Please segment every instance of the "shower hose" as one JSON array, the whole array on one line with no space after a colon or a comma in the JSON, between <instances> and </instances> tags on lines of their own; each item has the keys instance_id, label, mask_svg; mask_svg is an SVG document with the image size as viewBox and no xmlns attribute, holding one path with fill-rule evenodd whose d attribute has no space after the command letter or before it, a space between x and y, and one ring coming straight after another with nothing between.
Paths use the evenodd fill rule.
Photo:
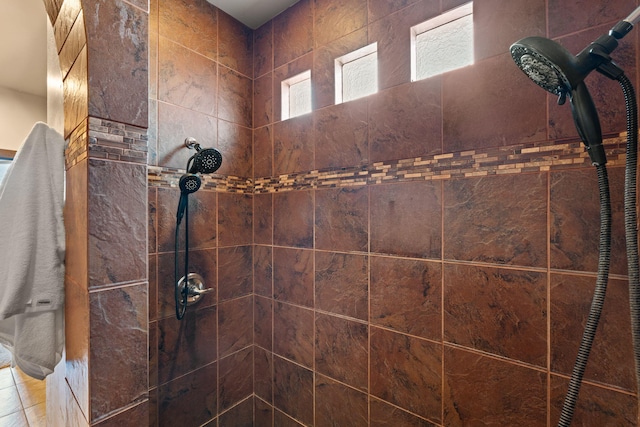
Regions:
<instances>
[{"instance_id":1,"label":"shower hose","mask_svg":"<svg viewBox=\"0 0 640 427\"><path fill-rule=\"evenodd\" d=\"M181 193L179 204L175 230L174 263L174 286L176 314L177 319L180 320L184 317L186 311L188 294L188 286L189 260L188 256L189 246L188 219L188 193ZM184 208L185 236L184 274L185 285L182 288L182 293L179 284L179 227L182 217L180 210Z\"/></svg>"},{"instance_id":2,"label":"shower hose","mask_svg":"<svg viewBox=\"0 0 640 427\"><path fill-rule=\"evenodd\" d=\"M638 126L637 104L634 89L629 79L623 74L616 79L622 87L625 99L627 123L627 138L624 199L625 233L627 254L631 323L636 383L636 390L640 393L640 293L638 259L638 241L636 203L637 148ZM601 164L597 169L600 198L600 224L599 259L597 279L591 306L560 417L558 427L570 427L584 373L602 311L608 279L611 247L611 212L609 188L606 166Z\"/></svg>"}]
</instances>

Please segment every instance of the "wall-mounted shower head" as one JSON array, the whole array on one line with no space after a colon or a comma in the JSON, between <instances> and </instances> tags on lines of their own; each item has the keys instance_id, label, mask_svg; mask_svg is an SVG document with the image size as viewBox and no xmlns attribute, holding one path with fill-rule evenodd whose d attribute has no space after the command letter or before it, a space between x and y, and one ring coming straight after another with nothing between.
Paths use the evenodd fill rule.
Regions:
<instances>
[{"instance_id":1,"label":"wall-mounted shower head","mask_svg":"<svg viewBox=\"0 0 640 427\"><path fill-rule=\"evenodd\" d=\"M198 152L188 160L187 171L190 173L202 173L206 174L213 173L221 167L222 160L222 156L220 152L213 148L202 149L195 139L190 137L185 140L185 146L191 149L194 149Z\"/></svg>"}]
</instances>

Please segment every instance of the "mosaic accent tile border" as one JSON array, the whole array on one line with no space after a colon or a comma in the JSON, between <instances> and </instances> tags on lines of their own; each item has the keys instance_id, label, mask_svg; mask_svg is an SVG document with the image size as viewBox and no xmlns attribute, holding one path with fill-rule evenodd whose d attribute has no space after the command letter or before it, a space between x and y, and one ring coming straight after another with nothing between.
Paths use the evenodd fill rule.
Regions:
<instances>
[{"instance_id":1,"label":"mosaic accent tile border","mask_svg":"<svg viewBox=\"0 0 640 427\"><path fill-rule=\"evenodd\" d=\"M65 150L65 157L66 169L69 169L87 158L87 118L69 135L67 146Z\"/></svg>"},{"instance_id":2,"label":"mosaic accent tile border","mask_svg":"<svg viewBox=\"0 0 640 427\"><path fill-rule=\"evenodd\" d=\"M147 160L148 142L147 129L97 118L89 117L88 122L88 143L89 157L123 161L142 164L146 164Z\"/></svg>"},{"instance_id":3,"label":"mosaic accent tile border","mask_svg":"<svg viewBox=\"0 0 640 427\"><path fill-rule=\"evenodd\" d=\"M203 188L223 192L258 194L307 189L357 186L396 182L450 179L507 174L533 173L572 168L590 167L591 163L581 140L541 145L523 145L500 147L484 151L476 150L407 159L389 162L381 162L350 168L322 170L253 179L236 177L204 176ZM185 170L157 167L149 167L148 177L150 186L177 188L179 179ZM626 155L626 134L621 134L605 140L608 163L609 167L624 166Z\"/></svg>"},{"instance_id":4,"label":"mosaic accent tile border","mask_svg":"<svg viewBox=\"0 0 640 427\"><path fill-rule=\"evenodd\" d=\"M88 157L129 162L141 164L147 164L148 138L146 129L93 117L88 117L70 134L65 156L67 170Z\"/></svg>"}]
</instances>

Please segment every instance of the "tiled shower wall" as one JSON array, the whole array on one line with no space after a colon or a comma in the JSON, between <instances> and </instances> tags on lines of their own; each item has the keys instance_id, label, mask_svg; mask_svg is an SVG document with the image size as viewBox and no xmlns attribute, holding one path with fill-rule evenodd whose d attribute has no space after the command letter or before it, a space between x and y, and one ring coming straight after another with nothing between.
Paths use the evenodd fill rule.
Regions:
<instances>
[{"instance_id":1,"label":"tiled shower wall","mask_svg":"<svg viewBox=\"0 0 640 427\"><path fill-rule=\"evenodd\" d=\"M411 84L409 27L463 3L459 1L303 0L255 32L254 103L255 426L479 425L540 426L556 424L589 305L597 268L599 213L596 177L578 141L567 105L560 107L516 68L508 52L509 44L528 35L552 36L575 53L635 8L635 1L478 0L474 1L475 65ZM624 131L624 104L617 84L594 74L588 78L608 141L614 212L612 275L604 313L580 397L574 425L638 425L631 349L622 214L623 157L618 134ZM380 93L364 99L334 106L333 58L377 41L378 45ZM285 121L280 120L280 80L311 68L314 113ZM630 35L613 55L636 82L637 34Z\"/></svg>"},{"instance_id":2,"label":"tiled shower wall","mask_svg":"<svg viewBox=\"0 0 640 427\"><path fill-rule=\"evenodd\" d=\"M149 166L149 338L150 352L149 377L150 425L170 426L174 425L197 426L210 422L215 426L220 412L220 425L228 425L238 411L243 415L244 406L228 411L253 394L253 372L252 197L249 186L252 175L252 88L253 40L251 31L205 1L177 0L150 0L150 89ZM222 152L224 159L215 179L205 178L202 189L189 197L189 258L191 269L203 276L206 286L217 290L189 309L183 321L176 321L174 303L174 248L175 216L180 192L177 183L189 157L196 152L183 146L186 137L195 137L203 148L214 147ZM182 259L185 245L183 220L179 241Z\"/></svg>"},{"instance_id":3,"label":"tiled shower wall","mask_svg":"<svg viewBox=\"0 0 640 427\"><path fill-rule=\"evenodd\" d=\"M636 1L482 0L474 1L475 65L415 83L410 82L409 27L464 2L460 1L304 0L253 32L202 0L150 0L149 245L150 424L290 426L445 425L555 425L589 305L597 267L599 209L595 173L577 139L568 106L561 107L519 72L508 55L509 44L528 35L548 35L575 53L635 8ZM612 275L605 309L576 414L576 425L637 425L637 403L630 344L622 208L624 105L616 84L594 74L588 78L608 141L614 212ZM225 159L217 177L205 179L205 188L191 196L191 264L218 293L210 294L179 323L173 315L173 246L178 177L191 153L181 145L188 135L220 150ZM333 58L374 42L378 43L380 94L334 106ZM289 120L280 121L280 81L311 68L314 113ZM635 83L638 33L630 33L613 55Z\"/></svg>"}]
</instances>

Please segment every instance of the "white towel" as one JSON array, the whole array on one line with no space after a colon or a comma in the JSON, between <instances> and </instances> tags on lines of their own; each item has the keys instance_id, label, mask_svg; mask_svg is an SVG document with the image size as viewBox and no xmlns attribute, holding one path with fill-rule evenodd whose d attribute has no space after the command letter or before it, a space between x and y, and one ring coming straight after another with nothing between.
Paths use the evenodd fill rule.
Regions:
<instances>
[{"instance_id":1,"label":"white towel","mask_svg":"<svg viewBox=\"0 0 640 427\"><path fill-rule=\"evenodd\" d=\"M19 150L0 185L0 320L0 343L14 352L14 362L28 374L40 379L52 372L64 345L62 324L64 301L64 268L65 238L63 218L64 192L64 140L60 134L43 123L36 123Z\"/></svg>"}]
</instances>

